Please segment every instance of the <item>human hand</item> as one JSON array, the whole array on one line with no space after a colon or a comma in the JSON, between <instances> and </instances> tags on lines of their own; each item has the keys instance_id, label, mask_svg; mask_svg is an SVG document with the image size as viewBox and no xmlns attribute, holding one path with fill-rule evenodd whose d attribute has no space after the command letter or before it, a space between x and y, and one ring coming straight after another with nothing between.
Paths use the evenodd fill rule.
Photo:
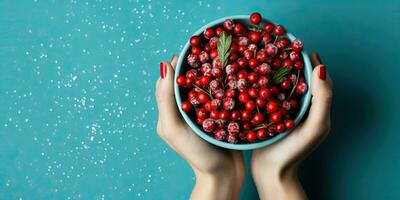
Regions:
<instances>
[{"instance_id":1,"label":"human hand","mask_svg":"<svg viewBox=\"0 0 400 200\"><path fill-rule=\"evenodd\" d=\"M298 181L297 174L297 168L301 161L310 153L322 142L329 132L330 128L330 109L332 94L332 81L326 73L325 66L321 64L318 54L311 54L310 58L314 67L311 86L312 102L308 117L304 122L298 126L282 140L267 147L253 151L251 166L253 176L261 199L307 199Z\"/></svg>"},{"instance_id":2,"label":"human hand","mask_svg":"<svg viewBox=\"0 0 400 200\"><path fill-rule=\"evenodd\" d=\"M175 100L173 87L174 81L174 71L178 58L177 56L173 56L171 63L165 62L160 62L160 77L157 81L156 86L156 96L159 113L157 128L158 135L173 149L187 161L194 171L196 178L196 184L191 196L192 199L237 199L245 174L245 166L242 153L238 151L226 150L212 145L203 140L193 133L191 129L182 119L178 111Z\"/></svg>"}]
</instances>

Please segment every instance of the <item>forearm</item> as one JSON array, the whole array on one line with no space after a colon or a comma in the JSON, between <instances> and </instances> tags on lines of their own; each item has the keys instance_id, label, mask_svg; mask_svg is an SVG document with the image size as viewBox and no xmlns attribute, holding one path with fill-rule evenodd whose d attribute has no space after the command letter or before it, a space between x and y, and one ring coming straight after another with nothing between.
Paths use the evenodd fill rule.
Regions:
<instances>
[{"instance_id":1,"label":"forearm","mask_svg":"<svg viewBox=\"0 0 400 200\"><path fill-rule=\"evenodd\" d=\"M242 183L242 181L237 177L226 175L220 174L222 175L218 175L204 174L196 173L196 182L191 195L190 199L195 200L199 199L204 200L202 199L213 200L224 200L224 199L228 200L237 199L239 194Z\"/></svg>"},{"instance_id":2,"label":"forearm","mask_svg":"<svg viewBox=\"0 0 400 200\"><path fill-rule=\"evenodd\" d=\"M270 199L278 199L276 200L282 199L301 200L308 199L301 185L297 175L297 169L294 168L289 170L284 171L280 169L276 170L271 170L265 169L263 170L253 171L253 177L261 200Z\"/></svg>"}]
</instances>

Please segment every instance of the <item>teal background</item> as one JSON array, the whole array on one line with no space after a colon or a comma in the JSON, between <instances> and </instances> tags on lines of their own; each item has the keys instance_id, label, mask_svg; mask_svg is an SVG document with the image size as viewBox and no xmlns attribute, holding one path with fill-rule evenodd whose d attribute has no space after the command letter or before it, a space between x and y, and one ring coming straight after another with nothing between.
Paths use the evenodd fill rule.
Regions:
<instances>
[{"instance_id":1,"label":"teal background","mask_svg":"<svg viewBox=\"0 0 400 200\"><path fill-rule=\"evenodd\" d=\"M331 134L318 150L306 160L300 171L303 184L311 199L400 199L400 193L400 137L398 128L400 117L399 79L400 67L400 2L395 0L377 1L319 1L315 0L291 1L178 1L134 0L120 1L102 0L90 1L32 0L28 1L0 0L0 199L187 199L195 180L189 166L158 137L155 131L157 112L154 96L154 82L159 77L158 64L160 60L168 60L172 53L178 53L190 35L205 23L227 15L244 14L259 11L267 18L284 25L304 42L308 51L319 51L334 81L334 96ZM249 175L241 194L241 199L257 199L257 194Z\"/></svg>"}]
</instances>

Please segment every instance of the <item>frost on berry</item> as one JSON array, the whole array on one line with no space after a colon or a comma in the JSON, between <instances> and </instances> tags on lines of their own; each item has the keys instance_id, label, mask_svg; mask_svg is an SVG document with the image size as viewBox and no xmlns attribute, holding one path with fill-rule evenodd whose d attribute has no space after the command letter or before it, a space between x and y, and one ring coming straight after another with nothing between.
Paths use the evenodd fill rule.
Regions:
<instances>
[{"instance_id":1,"label":"frost on berry","mask_svg":"<svg viewBox=\"0 0 400 200\"><path fill-rule=\"evenodd\" d=\"M293 83L295 83L297 78L297 75L292 73L293 74L289 74L287 78Z\"/></svg>"},{"instance_id":2,"label":"frost on berry","mask_svg":"<svg viewBox=\"0 0 400 200\"><path fill-rule=\"evenodd\" d=\"M282 107L286 110L290 110L291 109L291 105L289 101L286 100L282 102Z\"/></svg>"},{"instance_id":3,"label":"frost on berry","mask_svg":"<svg viewBox=\"0 0 400 200\"><path fill-rule=\"evenodd\" d=\"M231 89L236 89L237 87L237 81L234 79L230 79L228 82L228 87Z\"/></svg>"},{"instance_id":4,"label":"frost on berry","mask_svg":"<svg viewBox=\"0 0 400 200\"><path fill-rule=\"evenodd\" d=\"M214 67L221 68L221 64L219 58L218 57L214 59L212 63L213 68Z\"/></svg>"},{"instance_id":5,"label":"frost on berry","mask_svg":"<svg viewBox=\"0 0 400 200\"><path fill-rule=\"evenodd\" d=\"M195 106L199 105L200 103L197 99L196 97L191 97L189 100L192 105Z\"/></svg>"},{"instance_id":6,"label":"frost on berry","mask_svg":"<svg viewBox=\"0 0 400 200\"><path fill-rule=\"evenodd\" d=\"M214 80L211 81L209 85L212 92L213 92L221 88L221 83L218 81L214 79Z\"/></svg>"},{"instance_id":7,"label":"frost on berry","mask_svg":"<svg viewBox=\"0 0 400 200\"><path fill-rule=\"evenodd\" d=\"M277 97L280 101L286 100L285 99L285 95L286 97L285 93L279 93Z\"/></svg>"},{"instance_id":8,"label":"frost on berry","mask_svg":"<svg viewBox=\"0 0 400 200\"><path fill-rule=\"evenodd\" d=\"M201 63L205 63L209 60L209 56L207 52L203 51L202 51L199 56L199 59Z\"/></svg>"},{"instance_id":9,"label":"frost on berry","mask_svg":"<svg viewBox=\"0 0 400 200\"><path fill-rule=\"evenodd\" d=\"M235 100L232 98L225 98L223 101L223 106L225 110L232 110L235 106Z\"/></svg>"},{"instance_id":10,"label":"frost on berry","mask_svg":"<svg viewBox=\"0 0 400 200\"><path fill-rule=\"evenodd\" d=\"M230 122L227 127L229 133L231 134L235 134L239 133L239 128L240 128L238 123L236 122Z\"/></svg>"},{"instance_id":11,"label":"frost on berry","mask_svg":"<svg viewBox=\"0 0 400 200\"><path fill-rule=\"evenodd\" d=\"M259 73L263 75L266 75L270 73L271 72L271 68L269 64L267 63L263 63L256 68L258 72Z\"/></svg>"},{"instance_id":12,"label":"frost on berry","mask_svg":"<svg viewBox=\"0 0 400 200\"><path fill-rule=\"evenodd\" d=\"M207 75L205 76L211 75L211 70L212 68L210 63L205 63L201 65L200 71L201 71L203 75Z\"/></svg>"},{"instance_id":13,"label":"frost on berry","mask_svg":"<svg viewBox=\"0 0 400 200\"><path fill-rule=\"evenodd\" d=\"M232 30L234 26L234 22L230 19L226 19L228 20L225 20L223 25L225 29L226 28L228 30Z\"/></svg>"},{"instance_id":14,"label":"frost on berry","mask_svg":"<svg viewBox=\"0 0 400 200\"><path fill-rule=\"evenodd\" d=\"M209 42L209 44L212 49L216 49L217 47L219 38L217 37L212 37Z\"/></svg>"},{"instance_id":15,"label":"frost on berry","mask_svg":"<svg viewBox=\"0 0 400 200\"><path fill-rule=\"evenodd\" d=\"M258 47L257 49L257 45L253 44L249 44L248 47L249 50L253 51L257 51Z\"/></svg>"},{"instance_id":16,"label":"frost on berry","mask_svg":"<svg viewBox=\"0 0 400 200\"><path fill-rule=\"evenodd\" d=\"M247 46L249 43L249 39L246 37L242 36L240 37L239 37L238 41L238 45L242 45Z\"/></svg>"},{"instance_id":17,"label":"frost on berry","mask_svg":"<svg viewBox=\"0 0 400 200\"><path fill-rule=\"evenodd\" d=\"M234 66L233 68L233 66L229 64L229 65L226 66L225 69L227 75L233 75L234 74L236 70Z\"/></svg>"},{"instance_id":18,"label":"frost on berry","mask_svg":"<svg viewBox=\"0 0 400 200\"><path fill-rule=\"evenodd\" d=\"M246 79L239 79L237 82L237 88L240 90L242 90L246 88L247 83Z\"/></svg>"},{"instance_id":19,"label":"frost on berry","mask_svg":"<svg viewBox=\"0 0 400 200\"><path fill-rule=\"evenodd\" d=\"M208 132L212 132L215 127L215 123L213 119L209 118L208 118L204 120L202 125L204 130L204 131Z\"/></svg>"},{"instance_id":20,"label":"frost on berry","mask_svg":"<svg viewBox=\"0 0 400 200\"><path fill-rule=\"evenodd\" d=\"M190 66L194 68L195 68L199 67L199 63L198 56L193 54L189 54L187 58L187 61Z\"/></svg>"},{"instance_id":21,"label":"frost on berry","mask_svg":"<svg viewBox=\"0 0 400 200\"><path fill-rule=\"evenodd\" d=\"M214 138L221 141L225 140L228 133L223 129L218 129L218 130L214 132Z\"/></svg>"},{"instance_id":22,"label":"frost on berry","mask_svg":"<svg viewBox=\"0 0 400 200\"><path fill-rule=\"evenodd\" d=\"M236 133L237 134L233 134L229 133L227 137L227 141L230 143L235 144L238 142L238 134Z\"/></svg>"},{"instance_id":23,"label":"frost on berry","mask_svg":"<svg viewBox=\"0 0 400 200\"><path fill-rule=\"evenodd\" d=\"M216 77L220 77L222 73L222 72L221 68L217 67L213 67L211 70L211 75L216 78Z\"/></svg>"},{"instance_id":24,"label":"frost on berry","mask_svg":"<svg viewBox=\"0 0 400 200\"><path fill-rule=\"evenodd\" d=\"M273 44L269 43L271 44L267 44L265 47L265 49L264 49L267 54L267 55L272 56L276 55L278 51L278 47Z\"/></svg>"}]
</instances>

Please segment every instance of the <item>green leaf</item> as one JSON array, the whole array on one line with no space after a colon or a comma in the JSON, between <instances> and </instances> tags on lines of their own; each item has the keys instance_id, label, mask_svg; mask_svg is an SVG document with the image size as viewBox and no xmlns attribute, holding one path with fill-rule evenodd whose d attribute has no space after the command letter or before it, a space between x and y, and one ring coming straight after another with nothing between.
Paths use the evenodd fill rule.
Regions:
<instances>
[{"instance_id":1,"label":"green leaf","mask_svg":"<svg viewBox=\"0 0 400 200\"><path fill-rule=\"evenodd\" d=\"M272 79L272 80L274 84L278 84L282 82L290 72L293 69L290 67L282 67L278 69L275 73Z\"/></svg>"},{"instance_id":2,"label":"green leaf","mask_svg":"<svg viewBox=\"0 0 400 200\"><path fill-rule=\"evenodd\" d=\"M219 39L217 47L218 55L222 67L225 67L226 64L230 54L231 53L230 48L232 40L232 36L230 34L229 36L223 31Z\"/></svg>"}]
</instances>

